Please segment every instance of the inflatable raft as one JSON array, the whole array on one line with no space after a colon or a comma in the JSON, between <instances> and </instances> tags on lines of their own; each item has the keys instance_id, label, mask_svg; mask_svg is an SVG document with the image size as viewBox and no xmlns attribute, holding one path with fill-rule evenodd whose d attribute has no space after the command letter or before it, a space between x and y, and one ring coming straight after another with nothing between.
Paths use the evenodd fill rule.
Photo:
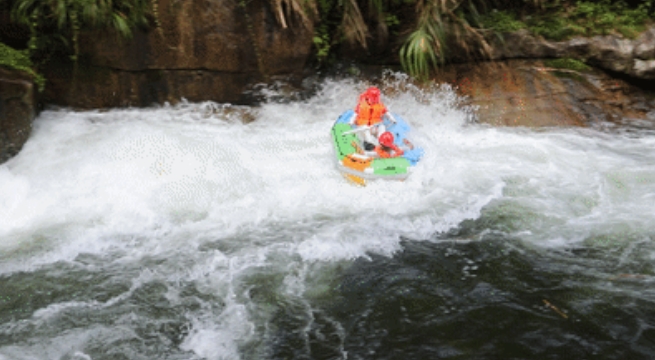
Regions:
<instances>
[{"instance_id":1,"label":"inflatable raft","mask_svg":"<svg viewBox=\"0 0 655 360\"><path fill-rule=\"evenodd\" d=\"M404 150L403 156L388 158L380 158L369 152L362 154L358 153L358 149L363 149L363 145L357 134L353 132L356 128L348 123L354 114L354 110L348 110L339 117L334 124L331 131L338 169L351 181L360 185L365 185L367 180L379 179L400 180L406 179L423 154L423 149L415 146L409 150L404 142L410 129L409 125L397 114L392 114L396 121L394 124L385 117L384 122L386 129L394 135L394 144Z\"/></svg>"}]
</instances>

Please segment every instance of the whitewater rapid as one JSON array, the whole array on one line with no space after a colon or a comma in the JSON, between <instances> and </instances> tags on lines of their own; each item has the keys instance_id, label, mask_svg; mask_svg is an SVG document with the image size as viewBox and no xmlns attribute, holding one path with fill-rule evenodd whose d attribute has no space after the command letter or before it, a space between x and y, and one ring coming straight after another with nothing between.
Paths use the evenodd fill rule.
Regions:
<instances>
[{"instance_id":1,"label":"whitewater rapid","mask_svg":"<svg viewBox=\"0 0 655 360\"><path fill-rule=\"evenodd\" d=\"M317 94L306 100L289 102L265 102L258 106L244 107L206 102L101 111L46 110L36 119L30 139L17 156L0 167L0 276L5 279L61 265L105 271L125 279L127 285L106 298L85 297L52 303L0 326L5 334L47 324L71 309L111 309L153 281L165 285L162 295L170 304L183 304L183 284L194 284L199 306L185 308L181 315L189 323L178 348L200 358L215 359L257 358L271 312L264 301L250 299L251 278L267 278L274 290L310 309L307 299L320 297L334 268L371 255L394 256L404 239L440 242L439 235L455 229L465 221L487 218L494 224L488 231L501 231L537 248L568 248L580 245L607 248L652 241L655 234L655 136L574 128L496 128L473 122L474 114L448 86L418 90L402 78L392 78L382 86L385 105L413 125L411 137L425 149L425 156L405 182L374 181L364 188L351 185L335 170L329 130L339 113L354 106L359 93L370 84L352 80L327 80ZM129 338L129 325L104 325L37 332L32 341L0 346L0 359L57 358L86 358L85 347L96 338ZM125 324L143 321L126 309L114 314ZM643 256L655 261L655 252Z\"/></svg>"}]
</instances>

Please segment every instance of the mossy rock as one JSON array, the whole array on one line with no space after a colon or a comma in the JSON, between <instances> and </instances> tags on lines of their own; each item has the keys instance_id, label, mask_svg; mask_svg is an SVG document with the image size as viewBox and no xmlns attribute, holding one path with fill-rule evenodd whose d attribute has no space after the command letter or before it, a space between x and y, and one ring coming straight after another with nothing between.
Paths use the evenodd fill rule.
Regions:
<instances>
[{"instance_id":1,"label":"mossy rock","mask_svg":"<svg viewBox=\"0 0 655 360\"><path fill-rule=\"evenodd\" d=\"M14 69L10 69L6 66L0 66L0 164L18 153L30 135L33 120L36 114L34 94L34 85L29 75L22 71Z\"/></svg>"},{"instance_id":2,"label":"mossy rock","mask_svg":"<svg viewBox=\"0 0 655 360\"><path fill-rule=\"evenodd\" d=\"M29 74L32 81L36 84L39 91L43 91L45 83L45 78L33 69L34 65L29 58L27 50L17 50L5 44L0 42L0 65L11 70L17 70Z\"/></svg>"},{"instance_id":3,"label":"mossy rock","mask_svg":"<svg viewBox=\"0 0 655 360\"><path fill-rule=\"evenodd\" d=\"M581 74L588 73L592 71L592 67L579 60L574 59L570 58L560 58L556 59L544 60L543 62L546 67L549 67L555 69L552 74L560 78L567 78L572 79L578 81L586 81L585 77Z\"/></svg>"}]
</instances>

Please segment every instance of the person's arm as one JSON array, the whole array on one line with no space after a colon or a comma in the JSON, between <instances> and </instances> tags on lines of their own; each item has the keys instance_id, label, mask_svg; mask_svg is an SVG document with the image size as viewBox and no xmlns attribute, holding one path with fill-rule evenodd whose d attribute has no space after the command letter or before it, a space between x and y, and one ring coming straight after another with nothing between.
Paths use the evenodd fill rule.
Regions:
<instances>
[{"instance_id":1,"label":"person's arm","mask_svg":"<svg viewBox=\"0 0 655 360\"><path fill-rule=\"evenodd\" d=\"M355 123L355 122L360 110L360 106L361 102L358 102L354 111L354 113L349 120L348 122L352 127Z\"/></svg>"},{"instance_id":2,"label":"person's arm","mask_svg":"<svg viewBox=\"0 0 655 360\"><path fill-rule=\"evenodd\" d=\"M353 114L348 121L348 124L352 126L354 125L358 114L356 109L356 111Z\"/></svg>"},{"instance_id":3,"label":"person's arm","mask_svg":"<svg viewBox=\"0 0 655 360\"><path fill-rule=\"evenodd\" d=\"M375 151L379 157L384 158L390 158L391 156L390 154L382 150L381 146L376 146L375 149Z\"/></svg>"},{"instance_id":4,"label":"person's arm","mask_svg":"<svg viewBox=\"0 0 655 360\"><path fill-rule=\"evenodd\" d=\"M404 139L403 142L406 146L408 146L409 149L412 150L414 149L414 145L407 139Z\"/></svg>"},{"instance_id":5,"label":"person's arm","mask_svg":"<svg viewBox=\"0 0 655 360\"><path fill-rule=\"evenodd\" d=\"M394 155L394 157L398 157L403 155L404 153L404 151L395 145L393 145Z\"/></svg>"},{"instance_id":6,"label":"person's arm","mask_svg":"<svg viewBox=\"0 0 655 360\"><path fill-rule=\"evenodd\" d=\"M358 145L356 141L352 140L351 144L355 149L357 154L364 155L370 157L379 157L379 153L374 149L374 151L367 151L361 148L362 147Z\"/></svg>"},{"instance_id":7,"label":"person's arm","mask_svg":"<svg viewBox=\"0 0 655 360\"><path fill-rule=\"evenodd\" d=\"M395 124L396 123L397 123L396 119L394 117L390 112L385 109L383 116L386 116L389 120L390 121Z\"/></svg>"}]
</instances>

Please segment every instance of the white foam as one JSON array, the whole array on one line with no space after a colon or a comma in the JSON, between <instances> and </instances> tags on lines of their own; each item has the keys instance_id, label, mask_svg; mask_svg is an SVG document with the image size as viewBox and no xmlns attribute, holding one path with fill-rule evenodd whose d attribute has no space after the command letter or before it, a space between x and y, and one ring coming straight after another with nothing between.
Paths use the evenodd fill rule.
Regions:
<instances>
[{"instance_id":1,"label":"white foam","mask_svg":"<svg viewBox=\"0 0 655 360\"><path fill-rule=\"evenodd\" d=\"M90 333L75 331L68 331L70 332L34 343L13 344L6 346L0 346L0 360L37 360L69 358L76 360L85 360L91 358L81 350L91 335ZM93 333L98 331L90 331Z\"/></svg>"},{"instance_id":2,"label":"white foam","mask_svg":"<svg viewBox=\"0 0 655 360\"><path fill-rule=\"evenodd\" d=\"M594 131L569 129L539 130L495 128L467 124L471 113L458 107L459 99L446 87L424 91L406 84L400 75L386 83L386 87L404 90L382 98L390 109L412 123L415 142L426 149L426 156L405 182L374 182L363 189L349 185L334 169L328 129L343 110L353 106L358 94L367 84L350 81L327 81L318 95L305 101L285 104L271 103L245 110L258 120L246 125L235 119L233 107L209 103L97 112L45 111L38 118L31 138L18 156L0 167L0 247L7 257L46 261L74 258L81 251L102 252L113 246L121 247L126 236L145 238L144 248L166 250L165 246L176 247L191 234L220 238L263 228L275 228L287 233L304 258L317 260L358 257L371 251L389 254L398 248L399 237L425 238L480 215L481 209L495 199L510 196L533 204L540 216L558 218L563 225L553 230L538 226L539 219L525 229L536 243L560 236L566 241L576 241L596 227L611 226L609 220L617 216L643 230L653 221L652 201L655 175L652 137L607 136ZM307 231L305 239L292 235L305 223L313 223L317 231Z\"/></svg>"},{"instance_id":3,"label":"white foam","mask_svg":"<svg viewBox=\"0 0 655 360\"><path fill-rule=\"evenodd\" d=\"M184 342L181 346L181 350L192 351L201 358L211 360L235 360L240 359L238 353L238 349L234 341L234 335L230 329L201 329L193 332Z\"/></svg>"}]
</instances>

